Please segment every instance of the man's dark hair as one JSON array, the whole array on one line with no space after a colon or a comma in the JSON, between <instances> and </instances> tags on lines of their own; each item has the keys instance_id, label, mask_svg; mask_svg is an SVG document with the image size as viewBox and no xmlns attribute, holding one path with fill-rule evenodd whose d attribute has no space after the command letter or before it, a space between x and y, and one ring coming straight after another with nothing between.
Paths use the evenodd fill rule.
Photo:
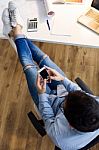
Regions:
<instances>
[{"instance_id":1,"label":"man's dark hair","mask_svg":"<svg viewBox=\"0 0 99 150\"><path fill-rule=\"evenodd\" d=\"M71 126L80 131L85 132L91 132L97 129L99 129L99 104L93 97L88 95L89 94L86 94L82 91L73 91L75 92L70 92L68 95L67 99L65 103L64 110L64 114Z\"/></svg>"}]
</instances>

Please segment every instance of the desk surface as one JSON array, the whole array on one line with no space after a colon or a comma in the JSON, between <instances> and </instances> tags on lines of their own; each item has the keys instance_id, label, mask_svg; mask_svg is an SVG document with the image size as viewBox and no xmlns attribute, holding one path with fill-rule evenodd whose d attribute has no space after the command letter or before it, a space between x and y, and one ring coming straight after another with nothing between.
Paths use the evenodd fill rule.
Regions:
<instances>
[{"instance_id":1,"label":"desk surface","mask_svg":"<svg viewBox=\"0 0 99 150\"><path fill-rule=\"evenodd\" d=\"M52 32L48 30L48 27L46 23L46 19L45 18L46 14L43 2L43 0L14 0L18 7L19 7L22 18L23 16L24 24L24 32L27 36L29 38L36 41L48 42L55 43L60 43L70 45L76 45L81 46L94 47L99 48L99 35L98 35L89 29L78 23L77 24L77 19L86 9L92 0L85 0L84 4L68 4L54 5L55 14L58 15L58 13L64 13L65 10L66 17L63 19L67 19L70 21L68 22L73 22L73 31L71 35L69 36L64 35L66 36L54 35L50 33ZM38 17L38 31L36 32L27 32L27 18L35 18L33 17ZM1 16L3 9L8 6L7 5L9 0L2 0L4 1L0 1L0 15ZM0 38L5 38L2 33L2 29L3 25L0 16L0 34ZM58 24L59 26L59 23Z\"/></svg>"}]
</instances>

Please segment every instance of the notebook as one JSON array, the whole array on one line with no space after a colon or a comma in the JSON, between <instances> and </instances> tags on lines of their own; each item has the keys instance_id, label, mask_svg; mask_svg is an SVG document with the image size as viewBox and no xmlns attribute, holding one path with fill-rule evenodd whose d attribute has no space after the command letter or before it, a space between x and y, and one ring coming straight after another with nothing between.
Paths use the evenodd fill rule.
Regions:
<instances>
[{"instance_id":1,"label":"notebook","mask_svg":"<svg viewBox=\"0 0 99 150\"><path fill-rule=\"evenodd\" d=\"M99 0L93 0L91 4L91 6L89 10L85 13L80 16L77 21L87 27L92 30L98 34L99 34Z\"/></svg>"},{"instance_id":2,"label":"notebook","mask_svg":"<svg viewBox=\"0 0 99 150\"><path fill-rule=\"evenodd\" d=\"M64 0L66 4L67 3L83 3L83 0Z\"/></svg>"}]
</instances>

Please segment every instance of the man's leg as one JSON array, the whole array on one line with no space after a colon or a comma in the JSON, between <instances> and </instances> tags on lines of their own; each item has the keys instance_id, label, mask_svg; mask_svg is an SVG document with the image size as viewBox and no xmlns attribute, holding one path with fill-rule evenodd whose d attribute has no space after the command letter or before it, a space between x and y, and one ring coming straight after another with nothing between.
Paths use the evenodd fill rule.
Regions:
<instances>
[{"instance_id":1,"label":"man's leg","mask_svg":"<svg viewBox=\"0 0 99 150\"><path fill-rule=\"evenodd\" d=\"M44 65L45 65L50 67L56 70L64 76L65 76L64 72L49 58L46 54L42 51L34 44L28 39L26 39L29 47L31 51L32 55L34 61L37 62L37 63L41 69ZM52 81L52 82L48 84L51 89L55 89L57 85L61 83L62 82L56 81Z\"/></svg>"},{"instance_id":2,"label":"man's leg","mask_svg":"<svg viewBox=\"0 0 99 150\"><path fill-rule=\"evenodd\" d=\"M35 102L36 106L38 107L39 100L38 98L38 94L36 85L37 71L38 70L37 66L33 60L31 52L26 40L24 36L25 35L22 35L21 27L22 26L18 25L13 29L15 39L15 43L17 48L18 55L21 63L23 67L23 69L25 73L26 78L29 90L34 102Z\"/></svg>"}]
</instances>

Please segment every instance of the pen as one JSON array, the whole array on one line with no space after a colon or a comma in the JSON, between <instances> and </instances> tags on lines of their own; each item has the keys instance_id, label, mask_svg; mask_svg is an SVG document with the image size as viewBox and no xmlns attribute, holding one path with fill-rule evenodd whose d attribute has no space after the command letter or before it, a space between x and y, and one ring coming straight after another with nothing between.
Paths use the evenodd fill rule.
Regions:
<instances>
[{"instance_id":1,"label":"pen","mask_svg":"<svg viewBox=\"0 0 99 150\"><path fill-rule=\"evenodd\" d=\"M47 21L46 19L48 28L50 31L50 27L48 19Z\"/></svg>"}]
</instances>

